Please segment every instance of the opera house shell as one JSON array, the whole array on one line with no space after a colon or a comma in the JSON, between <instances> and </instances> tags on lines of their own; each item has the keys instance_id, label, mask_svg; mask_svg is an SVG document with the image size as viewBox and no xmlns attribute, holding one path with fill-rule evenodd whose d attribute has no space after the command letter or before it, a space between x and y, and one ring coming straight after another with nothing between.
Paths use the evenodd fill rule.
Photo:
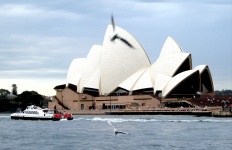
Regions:
<instances>
[{"instance_id":1,"label":"opera house shell","mask_svg":"<svg viewBox=\"0 0 232 150\"><path fill-rule=\"evenodd\" d=\"M213 83L210 71L208 65L200 65L193 68L192 65L192 58L190 53L184 52L180 46L170 37L168 37L164 44L157 60L153 63L151 63L145 51L138 41L129 33L125 30L117 26L108 25L102 45L93 45L86 58L77 58L73 60L68 70L66 87L74 86L77 93L84 93L96 96L107 95L112 95L116 94L127 95L153 94L163 98L192 97L200 93L210 93L214 91Z\"/></svg>"}]
</instances>

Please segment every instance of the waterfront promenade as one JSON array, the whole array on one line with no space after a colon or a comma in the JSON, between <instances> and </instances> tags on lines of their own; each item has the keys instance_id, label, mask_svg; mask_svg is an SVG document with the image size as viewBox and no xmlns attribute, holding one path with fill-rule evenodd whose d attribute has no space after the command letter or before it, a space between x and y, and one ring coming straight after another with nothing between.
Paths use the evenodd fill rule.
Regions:
<instances>
[{"instance_id":1,"label":"waterfront promenade","mask_svg":"<svg viewBox=\"0 0 232 150\"><path fill-rule=\"evenodd\" d=\"M187 115L206 116L227 117L232 117L231 112L230 110L226 111L222 111L221 107L210 107L206 108L162 108L144 109L112 109L90 110L66 110L66 112L71 113L74 115ZM63 111L64 113L64 110L60 110Z\"/></svg>"}]
</instances>

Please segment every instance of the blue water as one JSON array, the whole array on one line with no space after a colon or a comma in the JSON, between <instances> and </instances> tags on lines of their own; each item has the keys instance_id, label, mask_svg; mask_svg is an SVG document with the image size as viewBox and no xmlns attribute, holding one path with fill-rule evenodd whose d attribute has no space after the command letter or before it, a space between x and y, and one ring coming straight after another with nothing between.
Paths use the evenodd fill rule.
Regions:
<instances>
[{"instance_id":1,"label":"blue water","mask_svg":"<svg viewBox=\"0 0 232 150\"><path fill-rule=\"evenodd\" d=\"M232 150L232 118L197 117L193 116L173 116L157 115L121 116L112 116L108 115L102 116L82 116L76 115L72 121L60 120L62 121L35 121L13 120L10 119L9 114L0 114L0 149L3 150L49 150L115 150L119 149L136 150L216 150ZM113 128L109 125L107 121L110 121L117 130L127 132L130 134L120 134L114 135Z\"/></svg>"}]
</instances>

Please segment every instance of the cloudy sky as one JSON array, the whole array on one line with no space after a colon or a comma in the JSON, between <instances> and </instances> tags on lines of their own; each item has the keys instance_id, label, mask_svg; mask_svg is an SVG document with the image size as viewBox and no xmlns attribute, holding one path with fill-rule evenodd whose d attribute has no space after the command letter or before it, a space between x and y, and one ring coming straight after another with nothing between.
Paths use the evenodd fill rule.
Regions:
<instances>
[{"instance_id":1,"label":"cloudy sky","mask_svg":"<svg viewBox=\"0 0 232 150\"><path fill-rule=\"evenodd\" d=\"M140 0L100 0L96 1L86 0L81 1L71 0L51 0L47 1L33 0L0 0L0 88L11 90L11 84L17 84L19 93L26 90L34 90L44 95L55 95L53 88L57 85L65 83L68 69L71 62L74 58L86 57L89 50L95 44L101 45L102 44L106 28L110 22L110 17L113 13L116 25L122 27L134 36L140 43L147 53L152 63L157 59L164 43L167 37L170 36L180 45L185 52L192 54L193 63L193 67L206 63L209 67L213 78L215 90L228 89L232 89L232 0L209 0L197 1L193 0L185 1L177 0L160 0L156 1Z\"/></svg>"}]
</instances>

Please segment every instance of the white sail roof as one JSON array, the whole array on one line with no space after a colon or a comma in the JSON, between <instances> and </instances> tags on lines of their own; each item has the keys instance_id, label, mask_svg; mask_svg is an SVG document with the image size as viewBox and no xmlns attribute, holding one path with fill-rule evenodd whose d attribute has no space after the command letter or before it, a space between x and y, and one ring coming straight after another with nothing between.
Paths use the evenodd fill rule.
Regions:
<instances>
[{"instance_id":1,"label":"white sail roof","mask_svg":"<svg viewBox=\"0 0 232 150\"><path fill-rule=\"evenodd\" d=\"M88 76L88 79L85 83L83 87L84 88L86 88L99 89L100 79L100 68L98 68L90 75L92 76ZM83 88L82 91L84 90Z\"/></svg>"},{"instance_id":2,"label":"white sail roof","mask_svg":"<svg viewBox=\"0 0 232 150\"><path fill-rule=\"evenodd\" d=\"M143 68L141 69L132 75L120 84L119 87L120 87L129 91L131 91L132 87L136 82L141 75L147 70L147 68Z\"/></svg>"},{"instance_id":3,"label":"white sail roof","mask_svg":"<svg viewBox=\"0 0 232 150\"><path fill-rule=\"evenodd\" d=\"M87 58L76 58L78 59L74 59L71 63L70 67L69 67L67 75L66 86L70 83L74 85L78 85L79 81L81 77L81 74L85 65L86 59Z\"/></svg>"},{"instance_id":4,"label":"white sail roof","mask_svg":"<svg viewBox=\"0 0 232 150\"><path fill-rule=\"evenodd\" d=\"M86 59L86 63L85 63L81 76L80 85L79 89L81 90L78 92L82 92L84 89L84 87L90 88L99 89L100 77L100 67L102 51L102 46L98 45L93 45L93 46L88 54L87 58Z\"/></svg>"},{"instance_id":5,"label":"white sail roof","mask_svg":"<svg viewBox=\"0 0 232 150\"><path fill-rule=\"evenodd\" d=\"M200 74L207 68L207 65L200 65L196 66L193 70L199 70Z\"/></svg>"},{"instance_id":6,"label":"white sail roof","mask_svg":"<svg viewBox=\"0 0 232 150\"><path fill-rule=\"evenodd\" d=\"M202 91L204 92L205 91L209 91L204 89L206 89L205 86L209 86L207 87L213 90L214 89L212 76L208 66L206 65L200 65L196 66L193 70L199 70L200 76L201 74L201 83L203 87ZM202 74L206 71L208 76L206 77L202 77ZM207 85L205 85L203 84L205 79L206 80L209 79L209 81ZM209 83L210 81L210 85Z\"/></svg>"},{"instance_id":7,"label":"white sail roof","mask_svg":"<svg viewBox=\"0 0 232 150\"><path fill-rule=\"evenodd\" d=\"M122 38L128 42L133 46L133 48L129 47L126 43L121 40L117 38L113 41L110 40L113 34L113 30L111 25L109 25L106 31L103 44L103 50L101 62L101 88L100 90L103 95L109 93L117 87L118 87L120 83L121 83L129 77L142 68L150 66L150 62L148 57L147 56L147 55L141 46L133 36L131 35L126 31L121 28L117 27L115 27L115 31L120 38Z\"/></svg>"},{"instance_id":8,"label":"white sail roof","mask_svg":"<svg viewBox=\"0 0 232 150\"><path fill-rule=\"evenodd\" d=\"M162 92L162 97L166 97L170 92L172 90L182 81L190 76L196 72L198 72L198 70L187 70L189 71L185 71L181 73L179 73L179 74L175 76L170 80L169 81L164 88Z\"/></svg>"},{"instance_id":9,"label":"white sail roof","mask_svg":"<svg viewBox=\"0 0 232 150\"><path fill-rule=\"evenodd\" d=\"M183 53L183 51L179 45L170 37L168 37L165 42L162 49L159 57L161 57L169 55L175 53Z\"/></svg>"},{"instance_id":10,"label":"white sail roof","mask_svg":"<svg viewBox=\"0 0 232 150\"><path fill-rule=\"evenodd\" d=\"M170 77L172 77L175 73L177 70L186 59L189 58L191 59L191 55L188 53L177 53L173 54L167 55L163 57L159 57L155 63L153 63L151 68L152 72L152 76L155 78L158 73L166 75ZM191 68L190 66L189 68Z\"/></svg>"},{"instance_id":11,"label":"white sail roof","mask_svg":"<svg viewBox=\"0 0 232 150\"><path fill-rule=\"evenodd\" d=\"M171 78L171 77L164 74L158 73L156 76L156 78L154 86L154 92L158 91L162 91L165 86Z\"/></svg>"},{"instance_id":12,"label":"white sail roof","mask_svg":"<svg viewBox=\"0 0 232 150\"><path fill-rule=\"evenodd\" d=\"M153 85L151 79L151 72L150 74L151 68L149 68L151 67L147 68L145 72L142 73L142 74L135 83L132 89L130 90L133 91L141 89L152 88L153 88Z\"/></svg>"}]
</instances>

